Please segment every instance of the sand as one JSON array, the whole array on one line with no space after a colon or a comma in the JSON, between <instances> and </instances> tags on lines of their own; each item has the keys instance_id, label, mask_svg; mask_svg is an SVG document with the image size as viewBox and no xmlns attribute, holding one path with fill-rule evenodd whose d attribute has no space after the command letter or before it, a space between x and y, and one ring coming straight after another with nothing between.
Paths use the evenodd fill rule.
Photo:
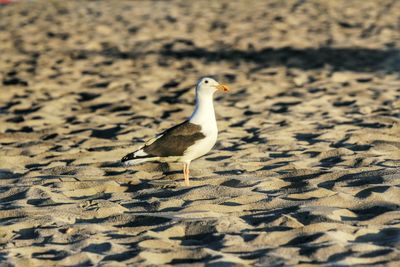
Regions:
<instances>
[{"instance_id":1,"label":"sand","mask_svg":"<svg viewBox=\"0 0 400 267\"><path fill-rule=\"evenodd\" d=\"M399 1L198 1L194 2L106 1L31 1L5 5L0 11L0 266L103 266L192 264L196 266L227 266L398 265L400 260L400 48ZM216 95L215 106L220 132L218 142L212 152L191 164L191 187L183 186L182 165L150 163L126 168L117 163L121 157L137 148L157 132L183 120L192 113L194 97L193 87L199 77L210 74L216 75L220 81L230 85L232 93Z\"/></svg>"}]
</instances>

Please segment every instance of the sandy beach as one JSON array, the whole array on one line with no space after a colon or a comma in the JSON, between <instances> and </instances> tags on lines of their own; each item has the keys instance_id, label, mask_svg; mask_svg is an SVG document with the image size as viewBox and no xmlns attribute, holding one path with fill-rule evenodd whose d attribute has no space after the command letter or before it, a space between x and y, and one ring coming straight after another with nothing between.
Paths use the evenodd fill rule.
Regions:
<instances>
[{"instance_id":1,"label":"sandy beach","mask_svg":"<svg viewBox=\"0 0 400 267\"><path fill-rule=\"evenodd\" d=\"M400 255L400 1L276 1L26 1L0 6L0 266L157 266L161 265L222 266L399 266ZM218 141L211 153L191 163L191 186L184 186L181 163L147 163L127 168L118 163L122 156L137 149L156 133L186 119L193 110L196 80L205 75L213 75L231 87L231 93L216 95L214 102L219 131Z\"/></svg>"}]
</instances>

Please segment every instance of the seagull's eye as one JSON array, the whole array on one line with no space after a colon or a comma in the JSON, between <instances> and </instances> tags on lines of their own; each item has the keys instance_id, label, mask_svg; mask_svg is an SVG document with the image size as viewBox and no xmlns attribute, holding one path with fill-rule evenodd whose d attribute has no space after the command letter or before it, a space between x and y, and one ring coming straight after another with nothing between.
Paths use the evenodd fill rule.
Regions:
<instances>
[{"instance_id":1,"label":"seagull's eye","mask_svg":"<svg viewBox=\"0 0 400 267\"><path fill-rule=\"evenodd\" d=\"M208 83L208 80L205 80L205 83Z\"/></svg>"}]
</instances>

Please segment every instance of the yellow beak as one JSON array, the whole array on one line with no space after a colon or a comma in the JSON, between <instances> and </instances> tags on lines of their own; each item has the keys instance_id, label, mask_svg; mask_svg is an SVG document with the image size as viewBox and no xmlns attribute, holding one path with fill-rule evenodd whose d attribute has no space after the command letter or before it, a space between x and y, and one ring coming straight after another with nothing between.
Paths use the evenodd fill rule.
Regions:
<instances>
[{"instance_id":1,"label":"yellow beak","mask_svg":"<svg viewBox=\"0 0 400 267\"><path fill-rule=\"evenodd\" d=\"M224 84L220 84L216 86L217 89L221 91L226 92L230 90L228 86Z\"/></svg>"}]
</instances>

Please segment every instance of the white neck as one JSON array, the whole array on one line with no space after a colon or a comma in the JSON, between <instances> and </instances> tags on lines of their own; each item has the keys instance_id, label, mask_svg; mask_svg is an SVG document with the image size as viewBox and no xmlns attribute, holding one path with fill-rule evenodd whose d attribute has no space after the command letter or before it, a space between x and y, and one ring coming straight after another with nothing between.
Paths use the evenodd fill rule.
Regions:
<instances>
[{"instance_id":1,"label":"white neck","mask_svg":"<svg viewBox=\"0 0 400 267\"><path fill-rule=\"evenodd\" d=\"M203 127L209 128L216 128L216 122L214 109L213 102L213 95L211 94L202 94L196 91L196 105L194 111L189 120L192 123L200 125Z\"/></svg>"}]
</instances>

